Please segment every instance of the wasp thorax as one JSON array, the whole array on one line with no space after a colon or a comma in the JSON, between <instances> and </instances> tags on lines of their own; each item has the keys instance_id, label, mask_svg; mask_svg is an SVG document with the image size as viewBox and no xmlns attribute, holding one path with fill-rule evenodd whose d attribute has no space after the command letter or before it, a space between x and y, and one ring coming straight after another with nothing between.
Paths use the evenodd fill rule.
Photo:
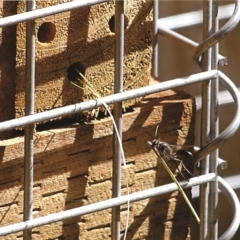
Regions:
<instances>
[{"instance_id":1,"label":"wasp thorax","mask_svg":"<svg viewBox=\"0 0 240 240\"><path fill-rule=\"evenodd\" d=\"M151 144L152 148L154 148L162 158L162 160L166 160L175 165L182 177L187 180L188 179L184 176L179 167L179 164L181 164L183 169L190 175L193 176L193 175L186 167L183 162L183 159L179 158L180 157L187 157L188 159L193 157L192 153L183 149L180 148L180 146L172 145L167 144L169 143L158 141L160 140L154 139Z\"/></svg>"},{"instance_id":2,"label":"wasp thorax","mask_svg":"<svg viewBox=\"0 0 240 240\"><path fill-rule=\"evenodd\" d=\"M170 146L166 142L162 142L158 140L155 139L154 141L153 139L152 146L156 148L160 154L162 156L166 154L170 154L170 155L172 154L172 150Z\"/></svg>"}]
</instances>

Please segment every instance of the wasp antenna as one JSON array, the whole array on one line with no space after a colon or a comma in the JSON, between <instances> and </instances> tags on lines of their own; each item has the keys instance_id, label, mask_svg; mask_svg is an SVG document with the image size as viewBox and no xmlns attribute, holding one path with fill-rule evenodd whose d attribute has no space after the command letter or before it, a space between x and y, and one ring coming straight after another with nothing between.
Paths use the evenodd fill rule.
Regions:
<instances>
[{"instance_id":1,"label":"wasp antenna","mask_svg":"<svg viewBox=\"0 0 240 240\"><path fill-rule=\"evenodd\" d=\"M157 136L157 134L159 126L158 124L155 131L155 137L154 138L158 137Z\"/></svg>"}]
</instances>

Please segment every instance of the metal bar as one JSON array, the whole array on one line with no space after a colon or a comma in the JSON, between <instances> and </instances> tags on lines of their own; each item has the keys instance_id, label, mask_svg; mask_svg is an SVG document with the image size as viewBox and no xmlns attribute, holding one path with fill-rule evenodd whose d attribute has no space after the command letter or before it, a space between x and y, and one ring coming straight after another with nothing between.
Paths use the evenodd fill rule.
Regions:
<instances>
[{"instance_id":1,"label":"metal bar","mask_svg":"<svg viewBox=\"0 0 240 240\"><path fill-rule=\"evenodd\" d=\"M116 102L123 101L136 98L150 94L159 92L175 88L208 80L209 78L213 78L217 77L219 71L213 70L211 71L203 72L187 76L187 77L173 79L153 85L140 88L132 90L103 97L99 101L99 99L73 104L66 106L35 114L30 116L26 116L19 118L6 121L0 123L0 132L31 124L46 121L54 118L63 117L69 115L78 113L85 110L88 110L103 106L103 100L107 104L112 104ZM235 93L235 87L233 91L236 96L240 93Z\"/></svg>"},{"instance_id":2,"label":"metal bar","mask_svg":"<svg viewBox=\"0 0 240 240\"><path fill-rule=\"evenodd\" d=\"M205 156L220 147L225 141L233 136L239 128L240 126L240 94L238 89L232 81L224 74L220 71L218 71L219 75L219 80L222 85L228 90L232 97L236 105L236 112L234 117L232 121L224 131L216 138L212 140L198 151L194 154L195 161L199 161Z\"/></svg>"},{"instance_id":3,"label":"metal bar","mask_svg":"<svg viewBox=\"0 0 240 240\"><path fill-rule=\"evenodd\" d=\"M30 220L32 219L33 201L33 176L34 154L34 146L33 135L34 125L32 124L25 127L24 155L24 212L23 217L24 221ZM35 20L26 23L26 73L25 96L25 115L30 115L34 114L34 102L35 80ZM36 4L35 0L30 0L32 1L27 1L27 11L32 11L36 8ZM23 232L23 239L28 240L32 239L32 233L31 229L28 229Z\"/></svg>"},{"instance_id":4,"label":"metal bar","mask_svg":"<svg viewBox=\"0 0 240 240\"><path fill-rule=\"evenodd\" d=\"M115 64L114 87L114 93L121 93L123 90L123 71L124 49L124 0L118 0L115 4ZM122 140L122 101L114 103L114 118L119 135L121 139L118 139L115 129L112 131L114 132L113 139L113 164L112 168L113 174L112 179L113 177L112 184L112 198L119 197L121 194L121 166L122 162L121 149L120 142L117 140ZM116 240L120 240L120 206L112 208L112 216L111 235L111 239Z\"/></svg>"},{"instance_id":5,"label":"metal bar","mask_svg":"<svg viewBox=\"0 0 240 240\"><path fill-rule=\"evenodd\" d=\"M201 147L205 145L209 142L210 126L210 91L211 89L210 84L210 80L202 82L202 101L201 124L201 130L200 143ZM200 240L207 240L208 238L208 193L209 189L208 188L208 184L200 185L200 217L201 221L200 228ZM209 35L211 27L211 0L203 1L203 39L206 39ZM202 56L201 67L203 71L207 71L211 69L211 49L208 49ZM200 168L200 174L205 174L209 173L209 156L207 156L201 161Z\"/></svg>"},{"instance_id":6,"label":"metal bar","mask_svg":"<svg viewBox=\"0 0 240 240\"><path fill-rule=\"evenodd\" d=\"M192 54L194 56L196 49L199 44L196 42L174 31L169 29L164 26L158 26L158 31L162 36L166 37L171 40L179 44L185 48L187 48ZM227 65L227 59L226 57L219 54L218 55L218 61L220 65L225 66Z\"/></svg>"},{"instance_id":7,"label":"metal bar","mask_svg":"<svg viewBox=\"0 0 240 240\"><path fill-rule=\"evenodd\" d=\"M240 124L240 94L237 88L227 76L220 71L214 70L210 70L212 71L203 72L187 76L188 77L179 78L160 83L157 84L136 89L125 92L114 94L104 97L100 100L98 99L74 104L43 112L32 115L6 121L0 123L0 132L31 124L46 121L51 119L65 116L78 113L82 111L87 110L93 109L99 107L103 105L103 101L107 104L112 104L119 101L124 101L130 99L136 98L150 94L176 88L187 85L196 83L207 80L211 78L216 78L219 73L220 78L220 82L230 93L236 105L236 110L235 117L229 125L219 136L219 137L213 140L199 150L194 155L195 162L199 161L205 156L213 151L217 148L223 143L233 136L238 129Z\"/></svg>"},{"instance_id":8,"label":"metal bar","mask_svg":"<svg viewBox=\"0 0 240 240\"><path fill-rule=\"evenodd\" d=\"M225 6L220 7L220 19L223 19L227 17L231 17L225 25L218 31L207 37L202 43L197 46L194 56L194 60L199 63L199 57L208 49L216 44L229 34L237 25L240 19L240 0L235 0L235 6L233 14L231 16L229 13L233 7L233 4ZM181 45L187 43L188 47L192 49L194 44L195 43L183 38L185 37L180 37L176 34L174 34L170 31L166 31L167 28L179 28L193 25L198 24L202 22L202 18L200 16L201 11L195 11L197 12L188 13L179 15L172 17L163 18L158 20L157 25L158 30L162 32L161 34L169 35L170 33L174 40L176 40L176 36L181 41ZM223 65L227 65L226 59L219 56L220 63Z\"/></svg>"},{"instance_id":9,"label":"metal bar","mask_svg":"<svg viewBox=\"0 0 240 240\"><path fill-rule=\"evenodd\" d=\"M218 198L218 182L217 178L218 166L218 157L219 151L217 149L210 154L209 171L216 174L216 179L214 183L209 183L209 206L208 210L209 222L209 239L214 240L218 240L218 218L217 214ZM211 100L210 123L210 139L212 140L218 137L219 133L219 125L218 104L218 100L219 82L218 78L211 82ZM218 30L218 0L213 0L212 3L211 35L215 34ZM211 58L211 69L218 70L218 44L216 44L212 47Z\"/></svg>"},{"instance_id":10,"label":"metal bar","mask_svg":"<svg viewBox=\"0 0 240 240\"><path fill-rule=\"evenodd\" d=\"M0 19L0 27L16 24L18 23L36 19L56 14L63 12L70 11L77 8L88 7L96 4L100 4L105 2L109 2L109 0L84 0L80 1L73 1L53 6L35 10L29 14L29 12L21 13ZM186 13L158 19L157 25L162 27L163 26L168 27L166 28L174 29L193 26L202 23L202 11L196 11L194 12ZM234 8L234 4L230 4L228 5L220 6L219 11L219 19L225 19L232 16L232 11Z\"/></svg>"},{"instance_id":11,"label":"metal bar","mask_svg":"<svg viewBox=\"0 0 240 240\"><path fill-rule=\"evenodd\" d=\"M240 205L239 200L236 194L228 183L219 176L218 177L219 189L221 189L222 193L227 197L231 205L233 213L233 218L231 223L229 227L225 232L219 239L220 240L232 239L239 227L240 223L240 217L239 219L240 213Z\"/></svg>"},{"instance_id":12,"label":"metal bar","mask_svg":"<svg viewBox=\"0 0 240 240\"><path fill-rule=\"evenodd\" d=\"M218 77L217 71L210 71L207 73L191 75L190 80L182 78L172 80L165 85L159 84L122 93L122 84L123 74L122 70L123 58L123 32L122 28L124 25L123 4L124 0L116 1L115 25L116 35L116 39L115 72L115 94L105 97L99 102L99 99L60 108L37 114L34 114L34 79L35 67L34 63L35 59L34 52L34 27L31 22L27 23L27 49L26 79L31 81L26 82L26 115L30 115L29 116L0 123L0 131L2 131L20 126L26 125L25 132L25 171L24 186L25 190L24 195L24 222L19 223L0 228L0 235L6 235L6 234L24 230L24 239L31 239L31 228L54 222L113 207L112 234L113 239L120 239L119 235L120 231L120 205L132 201L137 201L146 198L146 196L152 197L158 195L157 189L162 194L171 191L170 184L125 196L120 197L121 181L121 156L116 137L114 137L113 194L115 198L98 203L50 215L32 220L32 200L33 196L32 192L33 178L33 124L45 120L49 120L55 117L70 115L85 110L101 106L103 99L107 104L114 103L115 117L119 132L122 132L121 101L164 90L198 82L203 80L203 111L202 144L203 148L194 155L197 162L201 160L204 156L217 148L235 133L240 124L239 97L239 93L236 93L236 88L228 78L220 72L219 73L221 83L231 92L237 106L236 114L230 125L217 137L218 133L217 128L217 121L210 127L215 131L210 134L213 140L209 142L208 136L209 132L209 113L212 112L211 117L211 122L217 118L216 112L209 111L211 101L211 109L216 108L218 83L215 79L211 81L211 98L209 98L210 94L210 85L207 79ZM217 159L218 154L214 152L211 156L210 168L211 174L204 174L208 172L208 164L202 164L202 170L203 176L190 179L189 183L183 182L181 184L188 188L196 180L196 185L210 181L210 205L208 213L203 212L204 219L200 221L205 222L202 227L200 239L217 239L216 209L217 199L217 183L219 180L219 186L228 197L232 206L234 213L234 218L232 224L220 239L230 239L236 231L239 225L239 219L240 209L238 200L234 192L216 175ZM5 26L71 10L80 7L84 7L108 1L75 1L8 17L0 19L0 26ZM239 20L240 16L239 0L237 0L234 14L230 21L232 25L227 25L227 31L217 33L214 40L209 38L205 41L198 47L196 52L201 54L208 49L209 45L207 40L213 44L216 44L216 39L221 39L230 31L235 27ZM203 58L202 66L204 71L211 69L217 69L217 47L212 52L214 56L210 56L211 51L208 51L208 56ZM205 26L206 36L213 25L208 22L215 17L209 15L214 12L211 8L210 4L217 0L208 0L206 9L210 12L204 15L209 19ZM158 44L154 44L154 63L153 70L154 76L158 77ZM157 43L157 35L158 0L154 0L156 17L154 20L154 34ZM208 192L203 186L203 209L207 209L206 202ZM31 0L28 10L33 10L35 0ZM184 39L183 42L192 47L193 43L189 40ZM211 77L205 79L202 75L206 76L209 72ZM184 81L179 85L175 81ZM206 228L208 223L208 218L210 223L209 228ZM211 179L206 178L211 175Z\"/></svg>"},{"instance_id":13,"label":"metal bar","mask_svg":"<svg viewBox=\"0 0 240 240\"><path fill-rule=\"evenodd\" d=\"M224 38L238 25L240 18L240 0L235 0L235 7L234 12L231 17L224 26L219 29L220 30L216 32L210 36L209 36L201 43L199 45L196 50L195 57L194 55L194 60L197 62L199 62L199 58L205 51L213 46L219 42Z\"/></svg>"},{"instance_id":14,"label":"metal bar","mask_svg":"<svg viewBox=\"0 0 240 240\"><path fill-rule=\"evenodd\" d=\"M224 181L228 184L228 188L232 188L230 189L234 190L238 191L240 188L240 181L239 183L240 176L240 172L239 174L233 175L226 177L223 178ZM192 193L192 199L195 199L199 197L199 192L197 187L195 187L191 189ZM219 158L218 161L223 162L227 161L226 160ZM219 189L221 189L220 183L219 182L219 186L218 192L220 193L221 191ZM239 221L240 221L240 218L236 219ZM225 195L227 195L224 192L222 193ZM229 195L231 195L230 192ZM239 199L238 200L239 202ZM240 208L240 205L239 206ZM239 214L238 215L239 217Z\"/></svg>"},{"instance_id":15,"label":"metal bar","mask_svg":"<svg viewBox=\"0 0 240 240\"><path fill-rule=\"evenodd\" d=\"M219 106L227 105L230 104L230 106L233 102L234 104L234 102L230 94L227 90L221 90L221 92L220 90L218 94L219 96ZM201 109L201 96L197 96L195 97L196 99L196 105L197 109L195 110L200 111ZM238 87L238 91L240 92L240 87Z\"/></svg>"},{"instance_id":16,"label":"metal bar","mask_svg":"<svg viewBox=\"0 0 240 240\"><path fill-rule=\"evenodd\" d=\"M158 37L159 39L158 31L158 27L157 23L159 18L159 0L154 0L153 3L153 41L152 45L153 49L152 71L153 71L152 74L154 77L158 79L159 77L159 48Z\"/></svg>"},{"instance_id":17,"label":"metal bar","mask_svg":"<svg viewBox=\"0 0 240 240\"><path fill-rule=\"evenodd\" d=\"M133 202L156 196L163 194L172 192L178 190L177 185L173 183L168 184L134 193L102 201L102 202L95 203L65 211L60 212L37 218L23 222L18 223L3 227L0 228L0 236L6 235L12 233L13 233L31 228L39 227L40 226L53 223L58 221L62 221L71 218L76 217L98 211L118 206L125 204L129 201L129 202ZM181 181L180 184L184 189L211 181L215 181L215 173L205 175L191 178L189 181Z\"/></svg>"},{"instance_id":18,"label":"metal bar","mask_svg":"<svg viewBox=\"0 0 240 240\"><path fill-rule=\"evenodd\" d=\"M0 19L0 27L7 26L19 23L44 17L64 12L73 10L77 8L80 8L87 7L105 2L107 2L110 0L83 0L79 1L73 1L57 5L44 8L35 10L30 12L21 13Z\"/></svg>"},{"instance_id":19,"label":"metal bar","mask_svg":"<svg viewBox=\"0 0 240 240\"><path fill-rule=\"evenodd\" d=\"M162 28L163 26L167 28L174 29L189 27L197 25L202 24L203 20L203 15L202 10L198 10L200 11L195 11L176 15L162 18L159 19L157 25L158 23L158 27ZM229 4L227 5L219 6L219 11L218 16L219 14L219 20L224 20L222 19L230 18L233 14L235 6L235 4Z\"/></svg>"},{"instance_id":20,"label":"metal bar","mask_svg":"<svg viewBox=\"0 0 240 240\"><path fill-rule=\"evenodd\" d=\"M223 179L219 176L217 177L218 185L218 192L221 191L226 198L227 198L230 203L232 209L233 215L232 221L231 222L228 228L218 240L228 240L232 239L232 238L237 231L239 227L240 223L240 217L239 219L240 213L240 205L238 197L234 191L233 192L233 188L239 188L239 181L237 182L237 178L239 179L240 175L237 175L237 176L225 178ZM199 197L199 192L198 192L196 187L192 188L192 198L196 198ZM232 178L236 179L236 180L232 182ZM210 184L213 182L215 181L211 181ZM231 185L229 183L230 181Z\"/></svg>"}]
</instances>

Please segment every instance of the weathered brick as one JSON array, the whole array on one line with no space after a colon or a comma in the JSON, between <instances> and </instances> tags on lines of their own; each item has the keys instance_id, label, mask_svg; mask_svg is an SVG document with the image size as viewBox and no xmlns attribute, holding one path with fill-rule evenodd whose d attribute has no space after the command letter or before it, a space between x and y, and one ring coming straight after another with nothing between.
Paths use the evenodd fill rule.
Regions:
<instances>
[{"instance_id":1,"label":"weathered brick","mask_svg":"<svg viewBox=\"0 0 240 240\"><path fill-rule=\"evenodd\" d=\"M105 119L87 124L37 133L35 141L34 176L34 193L33 214L34 218L102 201L112 197L112 126L110 118ZM183 131L174 131L161 135L161 139L166 140L170 143L184 142L193 143L194 138L191 106L192 99L187 96L170 93L163 93L164 99L159 95L151 96L135 107L133 112L123 115L123 145L127 163L126 168L122 163L121 195L127 194L127 176L130 193L147 189L171 182L167 172L159 162L155 154L148 145L147 141L151 140L146 131L153 135L158 124L163 128L169 130L182 126ZM175 192L136 202L130 204L128 239L156 239L159 235L168 239L177 236L176 231L179 231L179 236L184 236L188 228L189 210L182 198ZM0 152L2 159L0 166L0 214L3 225L23 221L23 171L24 167L23 160L23 138L14 139L0 141ZM33 239L111 239L111 208L101 211L33 229ZM128 207L126 203L121 208L121 231L125 230ZM22 233L16 233L8 236L0 237L0 239L22 239ZM183 113L183 108L190 108ZM173 102L173 96L178 100ZM185 192L190 196L190 190ZM170 166L174 172L174 167Z\"/></svg>"}]
</instances>

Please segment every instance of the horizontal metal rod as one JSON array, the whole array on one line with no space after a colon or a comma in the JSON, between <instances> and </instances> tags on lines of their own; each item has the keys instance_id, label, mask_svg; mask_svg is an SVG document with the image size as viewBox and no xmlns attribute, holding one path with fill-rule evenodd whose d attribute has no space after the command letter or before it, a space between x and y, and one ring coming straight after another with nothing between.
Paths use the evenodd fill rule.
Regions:
<instances>
[{"instance_id":1,"label":"horizontal metal rod","mask_svg":"<svg viewBox=\"0 0 240 240\"><path fill-rule=\"evenodd\" d=\"M196 42L174 31L168 28L167 28L163 25L158 25L158 30L159 34L178 44L185 48L191 52L192 56L194 56L196 49L199 44ZM218 53L218 58L219 64L223 66L227 65L227 59L226 57L219 54Z\"/></svg>"},{"instance_id":2,"label":"horizontal metal rod","mask_svg":"<svg viewBox=\"0 0 240 240\"><path fill-rule=\"evenodd\" d=\"M6 121L0 123L0 132L16 128L22 126L45 121L52 119L78 113L87 110L93 109L102 106L104 101L107 104L112 104L117 102L140 97L154 93L176 88L187 85L196 83L207 80L211 78L215 78L219 75L217 70L210 70L212 71L203 72L176 79L163 82L153 85L131 90L126 92L113 94L100 99L92 100L85 102L78 103L66 106L35 114L30 116L26 116L19 118Z\"/></svg>"},{"instance_id":3,"label":"horizontal metal rod","mask_svg":"<svg viewBox=\"0 0 240 240\"><path fill-rule=\"evenodd\" d=\"M239 181L240 177L240 172L239 174L233 175L227 176L229 177L224 177L223 180L229 185L229 189L230 187L234 192L234 190L239 191L240 189L240 183ZM199 192L199 188L200 187L196 186L191 189L192 195L192 199L194 199L199 198L200 194ZM221 193L221 190L217 191L220 193ZM221 161L227 161L225 160L221 159L223 160Z\"/></svg>"},{"instance_id":4,"label":"horizontal metal rod","mask_svg":"<svg viewBox=\"0 0 240 240\"><path fill-rule=\"evenodd\" d=\"M88 7L93 5L98 4L109 1L107 0L83 0L79 1L73 1L48 7L40 9L35 10L30 12L18 13L18 14L6 17L0 19L0 27L11 25L31 20L33 20L44 17L64 12L72 10L78 8Z\"/></svg>"},{"instance_id":5,"label":"horizontal metal rod","mask_svg":"<svg viewBox=\"0 0 240 240\"><path fill-rule=\"evenodd\" d=\"M157 21L158 26L165 26L166 28L175 29L183 28L187 27L188 28L195 25L202 24L203 20L203 12L204 11L200 10L198 11L188 12L186 13L170 16L169 17L159 18L158 23ZM229 5L224 5L219 7L219 10L218 19L221 20L228 18L232 16L234 10L235 4L227 4Z\"/></svg>"},{"instance_id":6,"label":"horizontal metal rod","mask_svg":"<svg viewBox=\"0 0 240 240\"><path fill-rule=\"evenodd\" d=\"M230 93L226 90L223 90L219 92L219 106L223 106L225 105L234 103L234 102L232 98ZM201 96L199 95L195 97L196 101L197 111L200 111L202 106L201 105ZM238 91L240 92L240 87L238 87Z\"/></svg>"},{"instance_id":7,"label":"horizontal metal rod","mask_svg":"<svg viewBox=\"0 0 240 240\"><path fill-rule=\"evenodd\" d=\"M172 30L170 29L174 29L186 27L190 27L198 24L202 24L203 20L203 15L202 10L199 11L191 12L172 16L164 18L160 18L157 22L157 27L160 34L176 42L181 44L184 48L185 47L191 51L194 56L196 51L196 50L199 44L191 40L186 37L179 34ZM218 18L219 20L227 18L232 16L236 11L237 10L234 11L235 4L228 4L230 5L220 6L219 9L219 14ZM219 54L218 57L219 64L223 66L227 65L227 59L226 57ZM234 20L231 20L230 23L237 22L235 18L237 18L235 16ZM233 29L233 27L229 28L229 29ZM224 35L226 31L224 29ZM227 27L228 28L228 24Z\"/></svg>"},{"instance_id":8,"label":"horizontal metal rod","mask_svg":"<svg viewBox=\"0 0 240 240\"><path fill-rule=\"evenodd\" d=\"M131 202L139 201L144 199L152 197L171 192L178 190L176 183L171 183L165 185L145 190L127 195L122 196L110 199L80 207L52 214L23 222L13 224L0 228L0 236L1 236L32 228L38 227L44 225L53 223L59 221L65 220L70 218L77 217L106 209L122 205L127 203L128 201ZM183 188L187 188L215 180L216 176L214 173L192 178L187 181L181 181L180 184Z\"/></svg>"}]
</instances>

